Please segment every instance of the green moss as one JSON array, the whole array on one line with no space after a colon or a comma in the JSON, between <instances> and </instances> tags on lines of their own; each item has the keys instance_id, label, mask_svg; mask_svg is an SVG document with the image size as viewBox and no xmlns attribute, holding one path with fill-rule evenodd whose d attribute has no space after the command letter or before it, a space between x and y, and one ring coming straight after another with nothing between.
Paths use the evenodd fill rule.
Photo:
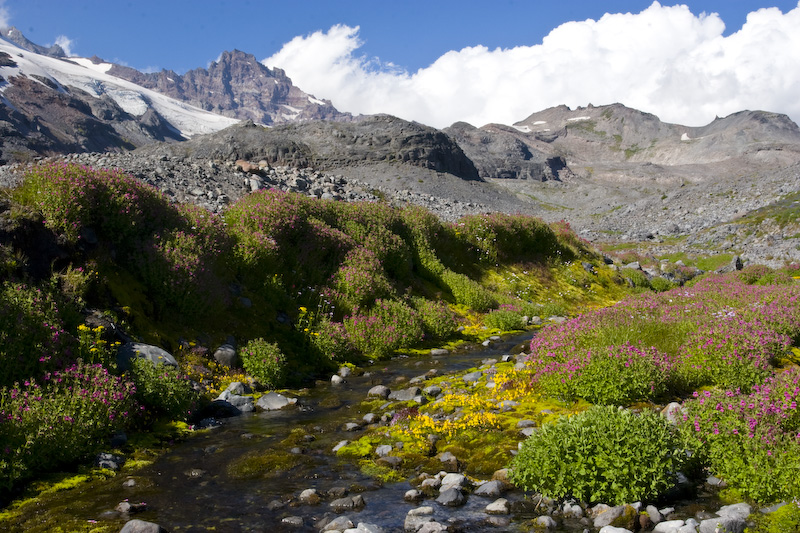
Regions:
<instances>
[{"instance_id":1,"label":"green moss","mask_svg":"<svg viewBox=\"0 0 800 533\"><path fill-rule=\"evenodd\" d=\"M364 474L374 478L384 483L402 482L407 478L402 473L389 467L378 465L373 460L362 460L358 462L361 472Z\"/></svg>"},{"instance_id":2,"label":"green moss","mask_svg":"<svg viewBox=\"0 0 800 533\"><path fill-rule=\"evenodd\" d=\"M756 513L750 517L754 520L754 525L746 529L744 533L779 533L796 532L800 531L800 509L796 503L790 503L769 514L764 514Z\"/></svg>"},{"instance_id":3,"label":"green moss","mask_svg":"<svg viewBox=\"0 0 800 533\"><path fill-rule=\"evenodd\" d=\"M306 456L299 454L292 454L287 452L271 450L266 452L253 452L235 460L228 465L227 472L230 477L236 479L252 479L261 477L278 476L287 471L306 463L310 461Z\"/></svg>"}]
</instances>

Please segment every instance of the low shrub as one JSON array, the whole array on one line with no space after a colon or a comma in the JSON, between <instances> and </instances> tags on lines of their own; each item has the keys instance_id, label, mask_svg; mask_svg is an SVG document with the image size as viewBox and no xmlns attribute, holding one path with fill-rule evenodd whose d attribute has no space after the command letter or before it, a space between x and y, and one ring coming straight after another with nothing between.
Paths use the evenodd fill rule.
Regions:
<instances>
[{"instance_id":1,"label":"low shrub","mask_svg":"<svg viewBox=\"0 0 800 533\"><path fill-rule=\"evenodd\" d=\"M452 294L457 304L461 304L477 312L484 312L496 306L497 302L492 293L476 281L463 274L460 274L446 269L441 275L441 279L443 283Z\"/></svg>"},{"instance_id":2,"label":"low shrub","mask_svg":"<svg viewBox=\"0 0 800 533\"><path fill-rule=\"evenodd\" d=\"M130 422L130 417L135 416L134 385L124 379L112 375L100 365L90 365L81 363L59 371L45 373L40 381L28 380L12 388L0 387L0 489L10 489L14 483L40 472L46 472L86 458L103 446L113 431Z\"/></svg>"},{"instance_id":3,"label":"low shrub","mask_svg":"<svg viewBox=\"0 0 800 533\"><path fill-rule=\"evenodd\" d=\"M545 395L569 401L581 398L596 404L625 406L640 400L654 400L667 391L672 361L668 356L654 348L644 348L625 343L620 345L579 352L567 359L554 357L552 353L531 355L529 365L533 370L532 383Z\"/></svg>"},{"instance_id":4,"label":"low shrub","mask_svg":"<svg viewBox=\"0 0 800 533\"><path fill-rule=\"evenodd\" d=\"M57 369L69 363L65 351L73 345L73 340L65 330L56 300L46 291L20 283L4 282L0 288L0 369L0 386L11 386L16 382L21 382L27 379L40 377L45 371Z\"/></svg>"},{"instance_id":5,"label":"low shrub","mask_svg":"<svg viewBox=\"0 0 800 533\"><path fill-rule=\"evenodd\" d=\"M327 318L323 318L319 322L312 333L312 342L322 355L333 361L340 362L347 362L355 360L358 355L358 349L351 341L347 331L343 323L333 321Z\"/></svg>"},{"instance_id":6,"label":"low shrub","mask_svg":"<svg viewBox=\"0 0 800 533\"><path fill-rule=\"evenodd\" d=\"M389 280L377 254L365 247L357 247L350 251L345 258L342 264L334 275L332 285L350 309L366 304L380 298L391 296L393 291Z\"/></svg>"},{"instance_id":7,"label":"low shrub","mask_svg":"<svg viewBox=\"0 0 800 533\"><path fill-rule=\"evenodd\" d=\"M512 309L502 308L491 311L484 316L484 322L487 327L504 331L510 331L523 329L524 325L522 321L522 316L519 311Z\"/></svg>"},{"instance_id":8,"label":"low shrub","mask_svg":"<svg viewBox=\"0 0 800 533\"><path fill-rule=\"evenodd\" d=\"M760 386L755 386L748 395L738 390L718 390L695 392L693 398L684 404L685 413L679 427L696 463L695 468L708 467L711 471L747 497L763 503L769 503L800 498L800 479L796 476L800 463L800 411L797 404L800 399L800 371L793 369L768 379Z\"/></svg>"},{"instance_id":9,"label":"low shrub","mask_svg":"<svg viewBox=\"0 0 800 533\"><path fill-rule=\"evenodd\" d=\"M550 498L572 497L580 501L609 503L614 505L654 498L673 487L681 464L681 453L678 436L666 419L653 412L634 413L614 407L593 406L586 411L570 417L562 417L553 424L546 424L524 442L511 464L511 480L517 486L530 491L539 492Z\"/></svg>"},{"instance_id":10,"label":"low shrub","mask_svg":"<svg viewBox=\"0 0 800 533\"><path fill-rule=\"evenodd\" d=\"M380 357L384 357L396 350L409 347L422 340L423 334L423 323L418 313L402 301L384 300L377 300L371 309L355 308L352 315L345 318L344 325L353 344L364 354Z\"/></svg>"},{"instance_id":11,"label":"low shrub","mask_svg":"<svg viewBox=\"0 0 800 533\"><path fill-rule=\"evenodd\" d=\"M131 378L136 387L136 398L146 409L146 414L151 418L163 416L173 420L186 420L196 409L199 397L192 387L191 383L187 377L179 372L177 368L162 364L157 364L142 358L135 358L131 363Z\"/></svg>"},{"instance_id":12,"label":"low shrub","mask_svg":"<svg viewBox=\"0 0 800 533\"><path fill-rule=\"evenodd\" d=\"M421 298L413 298L411 302L421 318L426 338L437 339L445 339L453 335L457 330L459 326L458 320L455 314L444 302L437 302Z\"/></svg>"},{"instance_id":13,"label":"low shrub","mask_svg":"<svg viewBox=\"0 0 800 533\"><path fill-rule=\"evenodd\" d=\"M254 377L264 386L268 388L277 388L282 385L286 375L286 361L285 357L276 343L268 343L262 338L257 338L247 343L241 350L240 354L244 368L248 374Z\"/></svg>"}]
</instances>

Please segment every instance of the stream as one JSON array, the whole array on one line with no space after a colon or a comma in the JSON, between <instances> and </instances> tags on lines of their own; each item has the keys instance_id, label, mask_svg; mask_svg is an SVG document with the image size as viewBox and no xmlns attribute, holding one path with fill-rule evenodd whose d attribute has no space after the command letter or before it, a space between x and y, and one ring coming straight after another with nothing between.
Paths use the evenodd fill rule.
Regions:
<instances>
[{"instance_id":1,"label":"stream","mask_svg":"<svg viewBox=\"0 0 800 533\"><path fill-rule=\"evenodd\" d=\"M358 408L370 388L378 384L398 389L408 387L408 380L434 370L440 375L480 366L482 360L520 352L531 337L530 333L438 357L397 358L367 367L362 375L350 375L342 385L320 382L311 388L297 391L298 405L279 411L249 413L223 420L219 427L198 431L183 442L178 442L148 466L104 481L96 481L57 495L48 511L73 519L118 524L120 529L131 517L157 523L170 532L317 532L322 522L336 517L329 502L343 494L360 494L366 503L362 509L345 512L354 524L374 524L386 532L403 531L407 512L421 506L433 507L433 519L458 531L528 531L533 514L524 511L532 506L520 490L503 495L512 504L511 516L490 516L485 507L496 499L472 495L460 507L445 507L430 498L418 503L404 502L404 494L412 487L408 481L383 484L361 473L357 465L337 457L331 450L343 440L357 440L362 433L343 428L349 422L361 422L365 413ZM147 503L143 511L128 515L114 511L119 502ZM316 489L323 501L315 505L298 502L298 496L304 489ZM563 531L583 531L584 526L577 524Z\"/></svg>"}]
</instances>

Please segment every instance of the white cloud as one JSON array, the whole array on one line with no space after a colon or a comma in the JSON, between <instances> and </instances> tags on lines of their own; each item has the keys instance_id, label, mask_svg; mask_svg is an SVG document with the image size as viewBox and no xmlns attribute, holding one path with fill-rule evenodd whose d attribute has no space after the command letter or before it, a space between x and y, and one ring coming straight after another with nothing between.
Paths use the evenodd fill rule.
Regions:
<instances>
[{"instance_id":1,"label":"white cloud","mask_svg":"<svg viewBox=\"0 0 800 533\"><path fill-rule=\"evenodd\" d=\"M6 28L10 26L10 17L8 9L5 5L5 0L0 0L0 29Z\"/></svg>"},{"instance_id":2,"label":"white cloud","mask_svg":"<svg viewBox=\"0 0 800 533\"><path fill-rule=\"evenodd\" d=\"M800 122L800 6L784 14L777 8L761 9L749 14L743 28L725 38L723 22L717 14L693 14L686 5L663 6L656 2L638 14L605 14L601 19L566 23L552 30L539 45L490 50L482 45L446 53L429 66L412 74L360 54L359 28L340 25L289 41L279 52L263 61L265 65L283 68L298 87L318 97L329 99L341 110L357 113L388 113L441 128L461 119L479 126L490 122L513 123L541 109L560 104L575 105L619 103L658 115L662 120L687 125L705 125L716 117L750 108L785 113Z\"/></svg>"},{"instance_id":3,"label":"white cloud","mask_svg":"<svg viewBox=\"0 0 800 533\"><path fill-rule=\"evenodd\" d=\"M60 35L55 39L55 44L60 46L68 57L74 55L72 51L73 41L64 35Z\"/></svg>"}]
</instances>

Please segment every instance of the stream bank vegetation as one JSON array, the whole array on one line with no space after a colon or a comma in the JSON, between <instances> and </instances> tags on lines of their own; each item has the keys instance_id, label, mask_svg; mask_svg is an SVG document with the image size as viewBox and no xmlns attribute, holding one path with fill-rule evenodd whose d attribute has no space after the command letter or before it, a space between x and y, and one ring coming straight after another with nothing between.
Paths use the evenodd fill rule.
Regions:
<instances>
[{"instance_id":1,"label":"stream bank vegetation","mask_svg":"<svg viewBox=\"0 0 800 533\"><path fill-rule=\"evenodd\" d=\"M412 472L388 470L373 461L376 444L403 442L404 465L435 466L433 452L452 451L470 475L486 476L508 464L519 437L518 422L528 418L544 429L533 434L512 461L511 479L523 488L555 497L569 495L592 502L658 498L673 483L679 469L689 474L709 470L723 477L745 497L766 502L800 498L796 475L800 421L794 351L800 331L796 270L749 269L725 276L707 276L682 286L613 267L564 223L549 225L531 216L496 214L471 215L448 224L418 206L394 207L384 203L337 203L274 190L257 191L236 202L222 215L171 202L163 193L120 172L63 164L32 166L19 188L5 192L0 208L5 239L0 245L0 501L5 504L47 472L69 471L109 446L109 437L121 429L133 435L126 446L154 447L153 435L180 433L229 382L251 379L264 389L299 386L336 367L470 342L528 327L531 317L584 315L541 330L523 364L503 363L486 367L477 385L449 376L430 380L444 392L426 405L394 405L390 425L372 431L339 451L379 477L400 480ZM116 365L118 343L126 338L161 346L177 358L177 370L139 363L124 372ZM237 340L245 372L218 364L211 354L231 337ZM677 427L649 415L617 410L622 407L645 413L670 401L683 401ZM554 442L571 439L576 445L552 458ZM622 430L601 432L589 443L579 436L600 426ZM553 469L537 469L538 457L550 456ZM644 428L656 437L645 442L634 437ZM641 460L661 474L641 473ZM631 477L648 477L641 484L620 482ZM626 444L612 454L609 439Z\"/></svg>"}]
</instances>

